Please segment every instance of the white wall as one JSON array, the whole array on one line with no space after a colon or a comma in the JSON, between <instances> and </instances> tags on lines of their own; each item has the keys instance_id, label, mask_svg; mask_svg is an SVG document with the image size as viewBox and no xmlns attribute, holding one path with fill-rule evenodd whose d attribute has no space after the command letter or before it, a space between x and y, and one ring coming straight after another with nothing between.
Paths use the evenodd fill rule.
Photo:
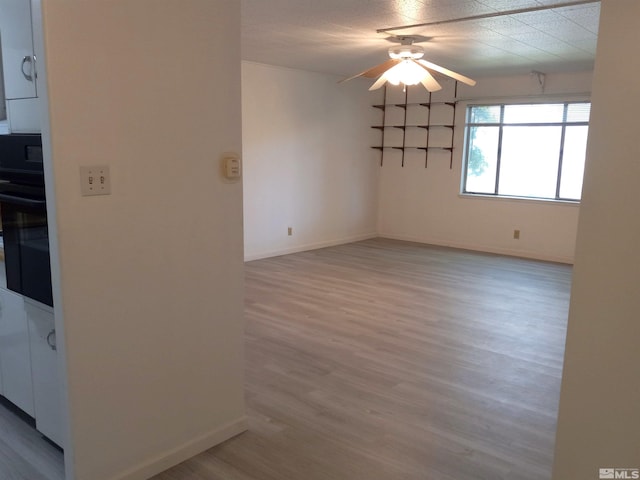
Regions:
<instances>
[{"instance_id":1,"label":"white wall","mask_svg":"<svg viewBox=\"0 0 640 480\"><path fill-rule=\"evenodd\" d=\"M244 176L245 257L249 260L352 241L375 236L376 222L378 160L374 151L370 149L371 138L369 97L366 84L359 81L337 84L338 77L253 63L243 62L242 69ZM287 236L287 227L293 227L293 236Z\"/></svg>"},{"instance_id":2,"label":"white wall","mask_svg":"<svg viewBox=\"0 0 640 480\"><path fill-rule=\"evenodd\" d=\"M379 196L378 231L381 236L406 240L572 263L579 208L576 204L562 204L539 201L460 197L460 190L466 102L461 102L457 110L453 166L450 170L448 152L431 152L427 169L423 152L414 150L405 152L405 167L401 168L400 151L385 151L385 161L380 173ZM544 95L535 77L525 76L498 78L480 78L476 87L459 86L458 99L465 100L499 102L503 100L528 98L537 99L543 97L553 101L588 98L591 87L591 75L586 73L548 75ZM433 93L432 101L451 101L454 97L453 82L445 82L443 91ZM426 100L423 87L412 87L409 91L409 102ZM404 103L404 96L398 86L389 91L388 102ZM441 107L435 112L437 124L440 115L442 123L446 123L446 107ZM371 98L372 103L382 103L381 92ZM513 240L514 229L522 231L520 240ZM387 114L395 115L392 108ZM386 135L402 134L398 131ZM439 141L449 141L443 137Z\"/></svg>"},{"instance_id":3,"label":"white wall","mask_svg":"<svg viewBox=\"0 0 640 480\"><path fill-rule=\"evenodd\" d=\"M635 0L604 0L602 4L594 80L592 116L582 205L579 225L558 424L554 480L598 478L598 468L640 467L640 301L638 275L640 271L640 224L638 220L640 171L637 118L640 107L640 58L637 54L640 26L640 3Z\"/></svg>"},{"instance_id":4,"label":"white wall","mask_svg":"<svg viewBox=\"0 0 640 480\"><path fill-rule=\"evenodd\" d=\"M50 126L45 124L45 144L53 161L47 172L50 207L57 329L66 371L70 433L65 452L68 480L143 479L246 428L243 392L243 304L242 183L224 183L217 174L221 152L241 150L240 56L240 5L234 0L68 0L61 2L43 2ZM80 197L79 172L80 165L109 165L112 178L111 196Z\"/></svg>"}]
</instances>

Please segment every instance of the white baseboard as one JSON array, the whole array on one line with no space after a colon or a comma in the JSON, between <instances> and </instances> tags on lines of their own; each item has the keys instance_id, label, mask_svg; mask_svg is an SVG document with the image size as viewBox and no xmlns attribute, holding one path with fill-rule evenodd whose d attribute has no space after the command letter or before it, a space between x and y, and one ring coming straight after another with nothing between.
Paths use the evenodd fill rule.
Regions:
<instances>
[{"instance_id":1,"label":"white baseboard","mask_svg":"<svg viewBox=\"0 0 640 480\"><path fill-rule=\"evenodd\" d=\"M272 257L312 250L365 240L378 237L378 234L374 232L347 237L335 240L330 240L306 244L298 245L286 248L256 253L248 254L245 253L245 262L255 260Z\"/></svg>"},{"instance_id":2,"label":"white baseboard","mask_svg":"<svg viewBox=\"0 0 640 480\"><path fill-rule=\"evenodd\" d=\"M551 255L539 252L522 250L515 250L504 248L499 248L483 245L443 241L436 239L414 237L410 236L388 234L380 233L379 237L384 238L447 247L496 254L545 261L568 264L572 265L574 262L574 257Z\"/></svg>"},{"instance_id":3,"label":"white baseboard","mask_svg":"<svg viewBox=\"0 0 640 480\"><path fill-rule=\"evenodd\" d=\"M247 416L243 416L238 419L223 426L213 431L208 432L156 457L148 460L139 465L128 470L113 478L113 480L145 480L166 470L249 429Z\"/></svg>"},{"instance_id":4,"label":"white baseboard","mask_svg":"<svg viewBox=\"0 0 640 480\"><path fill-rule=\"evenodd\" d=\"M524 258L561 263L570 264L574 264L574 257L551 255L535 251L519 250L503 248L499 248L477 244L446 241L439 239L417 237L384 233L368 233L344 238L336 240L332 240L300 245L287 248L250 254L245 254L245 262L306 251L360 241L378 237L454 248Z\"/></svg>"}]
</instances>

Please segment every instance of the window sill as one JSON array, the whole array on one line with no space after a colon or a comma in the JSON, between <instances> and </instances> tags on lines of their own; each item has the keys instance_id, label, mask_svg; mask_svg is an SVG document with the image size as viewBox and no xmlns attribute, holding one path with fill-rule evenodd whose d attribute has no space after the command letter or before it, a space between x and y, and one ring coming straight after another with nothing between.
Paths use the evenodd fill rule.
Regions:
<instances>
[{"instance_id":1,"label":"window sill","mask_svg":"<svg viewBox=\"0 0 640 480\"><path fill-rule=\"evenodd\" d=\"M519 203L543 204L552 205L558 205L580 207L580 201L562 200L540 198L508 196L502 195L499 196L495 195L460 193L458 198L482 200L505 201Z\"/></svg>"}]
</instances>

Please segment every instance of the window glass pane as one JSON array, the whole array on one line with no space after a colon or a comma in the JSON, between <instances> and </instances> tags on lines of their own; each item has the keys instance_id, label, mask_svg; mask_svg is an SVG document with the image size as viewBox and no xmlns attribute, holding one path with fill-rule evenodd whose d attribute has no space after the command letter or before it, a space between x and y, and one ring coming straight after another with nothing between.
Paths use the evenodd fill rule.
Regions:
<instances>
[{"instance_id":1,"label":"window glass pane","mask_svg":"<svg viewBox=\"0 0 640 480\"><path fill-rule=\"evenodd\" d=\"M568 105L567 116L567 122L589 122L591 103L573 103Z\"/></svg>"},{"instance_id":2,"label":"window glass pane","mask_svg":"<svg viewBox=\"0 0 640 480\"><path fill-rule=\"evenodd\" d=\"M494 106L474 106L470 108L469 123L499 123L500 121L501 107L498 105Z\"/></svg>"},{"instance_id":3,"label":"window glass pane","mask_svg":"<svg viewBox=\"0 0 640 480\"><path fill-rule=\"evenodd\" d=\"M465 191L472 193L495 193L495 186L497 163L499 132L499 127L470 127L468 133L470 135L469 150L467 153L467 171Z\"/></svg>"},{"instance_id":4,"label":"window glass pane","mask_svg":"<svg viewBox=\"0 0 640 480\"><path fill-rule=\"evenodd\" d=\"M564 104L531 104L527 105L506 105L504 115L504 123L516 124L519 123L552 123L563 122L564 112Z\"/></svg>"},{"instance_id":5,"label":"window glass pane","mask_svg":"<svg viewBox=\"0 0 640 480\"><path fill-rule=\"evenodd\" d=\"M524 196L546 198L555 198L556 192L562 126L525 126L521 127L513 126L503 128L502 150L498 193L502 195Z\"/></svg>"},{"instance_id":6,"label":"window glass pane","mask_svg":"<svg viewBox=\"0 0 640 480\"><path fill-rule=\"evenodd\" d=\"M567 126L565 134L565 138L560 190L559 194L560 198L577 200L581 198L588 131L588 126Z\"/></svg>"},{"instance_id":7,"label":"window glass pane","mask_svg":"<svg viewBox=\"0 0 640 480\"><path fill-rule=\"evenodd\" d=\"M468 107L468 122L467 130L469 150L466 155L464 192L537 198L580 200L582 185L591 104L587 102L567 103L507 105L477 105ZM562 171L558 172L563 124L566 128L562 156ZM496 178L498 178L498 187L496 192Z\"/></svg>"}]
</instances>

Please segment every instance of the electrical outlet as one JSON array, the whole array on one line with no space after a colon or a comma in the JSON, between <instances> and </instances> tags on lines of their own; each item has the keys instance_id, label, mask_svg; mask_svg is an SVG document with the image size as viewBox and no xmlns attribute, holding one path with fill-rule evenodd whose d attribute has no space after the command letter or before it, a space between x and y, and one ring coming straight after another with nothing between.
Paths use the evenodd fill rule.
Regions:
<instances>
[{"instance_id":1,"label":"electrical outlet","mask_svg":"<svg viewBox=\"0 0 640 480\"><path fill-rule=\"evenodd\" d=\"M111 182L108 166L80 166L81 188L81 193L83 196L102 195L111 195Z\"/></svg>"},{"instance_id":2,"label":"electrical outlet","mask_svg":"<svg viewBox=\"0 0 640 480\"><path fill-rule=\"evenodd\" d=\"M517 240L520 239L520 231L521 230L517 229L513 231L513 238Z\"/></svg>"},{"instance_id":3,"label":"electrical outlet","mask_svg":"<svg viewBox=\"0 0 640 480\"><path fill-rule=\"evenodd\" d=\"M287 232L288 236L292 236L293 232L293 228L292 227L288 227Z\"/></svg>"}]
</instances>

